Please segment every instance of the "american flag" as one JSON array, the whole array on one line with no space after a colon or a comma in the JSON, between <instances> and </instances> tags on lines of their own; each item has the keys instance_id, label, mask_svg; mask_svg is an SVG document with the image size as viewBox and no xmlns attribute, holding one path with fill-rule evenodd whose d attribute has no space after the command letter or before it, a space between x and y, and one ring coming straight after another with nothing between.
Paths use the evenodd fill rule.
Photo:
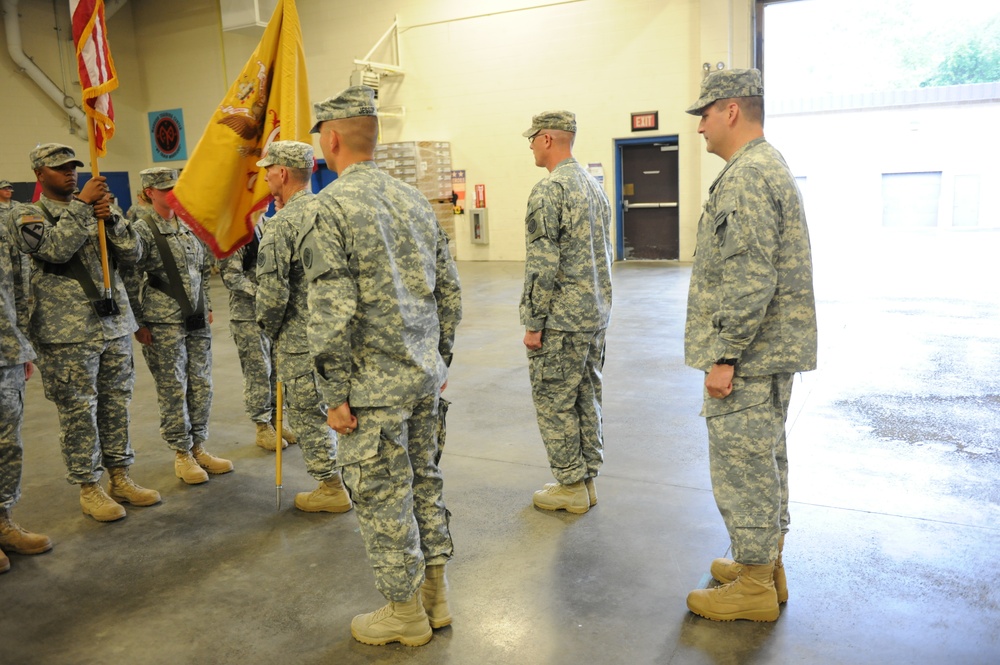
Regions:
<instances>
[{"instance_id":1,"label":"american flag","mask_svg":"<svg viewBox=\"0 0 1000 665\"><path fill-rule=\"evenodd\" d=\"M83 94L84 110L91 126L87 130L93 137L92 141L97 157L106 155L106 143L114 134L114 115L110 92L118 87L118 80L107 39L104 0L70 0L73 36Z\"/></svg>"}]
</instances>

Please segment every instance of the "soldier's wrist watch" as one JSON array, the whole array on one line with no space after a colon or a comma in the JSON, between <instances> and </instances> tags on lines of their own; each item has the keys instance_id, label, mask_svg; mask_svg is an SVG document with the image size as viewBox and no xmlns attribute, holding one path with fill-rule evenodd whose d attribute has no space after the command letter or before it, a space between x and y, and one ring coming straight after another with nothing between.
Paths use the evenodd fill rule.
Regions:
<instances>
[{"instance_id":1,"label":"soldier's wrist watch","mask_svg":"<svg viewBox=\"0 0 1000 665\"><path fill-rule=\"evenodd\" d=\"M722 358L715 361L715 365L724 365L735 366L737 363L737 359L733 358Z\"/></svg>"}]
</instances>

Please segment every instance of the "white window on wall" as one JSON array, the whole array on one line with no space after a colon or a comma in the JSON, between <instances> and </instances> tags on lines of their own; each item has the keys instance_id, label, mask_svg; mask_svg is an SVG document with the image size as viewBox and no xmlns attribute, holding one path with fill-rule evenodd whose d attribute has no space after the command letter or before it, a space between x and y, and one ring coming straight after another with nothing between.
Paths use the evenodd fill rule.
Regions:
<instances>
[{"instance_id":1,"label":"white window on wall","mask_svg":"<svg viewBox=\"0 0 1000 665\"><path fill-rule=\"evenodd\" d=\"M954 200L952 225L956 227L974 227L979 226L980 206L980 174L971 174L969 175L957 175L954 179Z\"/></svg>"},{"instance_id":2,"label":"white window on wall","mask_svg":"<svg viewBox=\"0 0 1000 665\"><path fill-rule=\"evenodd\" d=\"M941 172L882 173L883 226L895 228L924 228L937 226L941 187Z\"/></svg>"},{"instance_id":3,"label":"white window on wall","mask_svg":"<svg viewBox=\"0 0 1000 665\"><path fill-rule=\"evenodd\" d=\"M795 176L795 180L797 184L801 194L804 202L806 197L807 187L807 176Z\"/></svg>"}]
</instances>

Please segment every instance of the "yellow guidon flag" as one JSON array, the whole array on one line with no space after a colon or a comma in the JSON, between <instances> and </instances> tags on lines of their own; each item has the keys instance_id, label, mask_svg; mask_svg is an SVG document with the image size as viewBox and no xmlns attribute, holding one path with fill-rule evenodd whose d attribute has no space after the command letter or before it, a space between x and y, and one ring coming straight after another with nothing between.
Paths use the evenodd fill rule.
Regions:
<instances>
[{"instance_id":1,"label":"yellow guidon flag","mask_svg":"<svg viewBox=\"0 0 1000 665\"><path fill-rule=\"evenodd\" d=\"M192 231L204 241L219 259L228 256L252 238L257 221L268 205L270 193L256 163L271 142L277 140L295 140L310 143L310 110L306 70L300 24L294 0L279 0L258 46L214 113L172 192L168 196L169 204Z\"/></svg>"}]
</instances>

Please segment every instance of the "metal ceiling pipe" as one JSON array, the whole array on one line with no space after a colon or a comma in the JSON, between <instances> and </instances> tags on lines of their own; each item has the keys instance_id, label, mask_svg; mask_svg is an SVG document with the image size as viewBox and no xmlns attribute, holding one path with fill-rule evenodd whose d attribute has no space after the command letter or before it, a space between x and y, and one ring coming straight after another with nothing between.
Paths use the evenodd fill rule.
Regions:
<instances>
[{"instance_id":1,"label":"metal ceiling pipe","mask_svg":"<svg viewBox=\"0 0 1000 665\"><path fill-rule=\"evenodd\" d=\"M69 117L72 123L79 127L85 127L86 117L74 98L63 91L25 54L22 48L18 10L19 0L2 0L5 30L9 54L16 65L22 71L33 81L54 101L60 106Z\"/></svg>"}]
</instances>

